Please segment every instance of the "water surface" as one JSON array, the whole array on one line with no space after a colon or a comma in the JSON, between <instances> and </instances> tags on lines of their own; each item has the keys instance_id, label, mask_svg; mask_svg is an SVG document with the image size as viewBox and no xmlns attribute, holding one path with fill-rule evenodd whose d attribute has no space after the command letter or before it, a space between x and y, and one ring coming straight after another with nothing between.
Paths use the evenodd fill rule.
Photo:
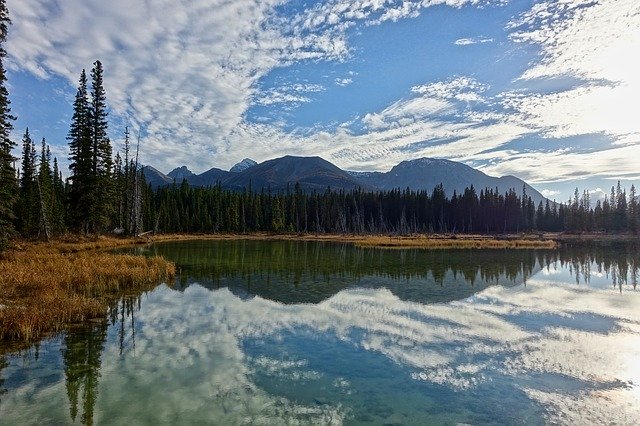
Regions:
<instances>
[{"instance_id":1,"label":"water surface","mask_svg":"<svg viewBox=\"0 0 640 426\"><path fill-rule=\"evenodd\" d=\"M49 339L25 352L0 355L0 424L187 424L302 423L325 424L487 424L602 423L635 424L640 416L640 293L636 288L640 259L634 247L566 249L561 251L379 250L332 243L255 241L202 241L159 244L127 250L165 256L177 262L180 274L173 287L162 285L147 294L115 302L106 321L99 321Z\"/></svg>"}]
</instances>

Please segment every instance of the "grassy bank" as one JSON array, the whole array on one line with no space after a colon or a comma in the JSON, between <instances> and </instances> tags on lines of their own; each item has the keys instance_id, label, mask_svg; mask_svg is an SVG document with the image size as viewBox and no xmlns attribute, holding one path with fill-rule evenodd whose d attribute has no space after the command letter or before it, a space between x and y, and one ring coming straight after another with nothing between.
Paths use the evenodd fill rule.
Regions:
<instances>
[{"instance_id":1,"label":"grassy bank","mask_svg":"<svg viewBox=\"0 0 640 426\"><path fill-rule=\"evenodd\" d=\"M15 340L28 341L39 338L44 334L60 330L69 324L103 316L111 299L125 291L139 292L151 289L162 280L171 279L175 274L175 265L161 258L149 258L126 255L116 255L103 252L87 252L93 248L105 248L122 244L115 241L127 241L106 239L102 241L39 243L19 243L0 260L0 340Z\"/></svg>"},{"instance_id":2,"label":"grassy bank","mask_svg":"<svg viewBox=\"0 0 640 426\"><path fill-rule=\"evenodd\" d=\"M506 235L498 237L479 235L442 234L398 236L378 235L341 235L309 234L279 234L253 233L251 234L217 234L161 235L152 237L152 241L156 242L167 241L196 240L235 240L239 239L252 240L287 240L333 242L349 243L361 247L396 248L443 249L552 249L557 248L559 242L551 235L546 235L542 237L535 235L524 236L520 235Z\"/></svg>"},{"instance_id":3,"label":"grassy bank","mask_svg":"<svg viewBox=\"0 0 640 426\"><path fill-rule=\"evenodd\" d=\"M443 236L415 236L399 237L371 236L354 241L355 245L361 247L405 248L440 249L553 249L557 247L557 243L553 240L548 239L520 238L515 237L509 238L496 238L480 236L465 236L461 237Z\"/></svg>"}]
</instances>

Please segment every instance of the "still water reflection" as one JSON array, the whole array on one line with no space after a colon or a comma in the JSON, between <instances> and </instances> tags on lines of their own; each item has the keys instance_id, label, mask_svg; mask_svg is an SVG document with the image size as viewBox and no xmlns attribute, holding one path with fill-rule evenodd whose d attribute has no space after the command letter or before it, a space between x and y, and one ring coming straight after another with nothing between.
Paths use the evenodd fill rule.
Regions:
<instances>
[{"instance_id":1,"label":"still water reflection","mask_svg":"<svg viewBox=\"0 0 640 426\"><path fill-rule=\"evenodd\" d=\"M246 241L163 243L137 250L174 259L182 271L173 288L163 285L137 298L125 298L112 306L108 319L47 340L25 352L0 355L0 419L7 424L75 423L83 424L280 423L476 424L603 423L635 424L640 414L640 291L636 291L640 257L634 247L565 249L560 251L437 251L361 249L339 244Z\"/></svg>"}]
</instances>

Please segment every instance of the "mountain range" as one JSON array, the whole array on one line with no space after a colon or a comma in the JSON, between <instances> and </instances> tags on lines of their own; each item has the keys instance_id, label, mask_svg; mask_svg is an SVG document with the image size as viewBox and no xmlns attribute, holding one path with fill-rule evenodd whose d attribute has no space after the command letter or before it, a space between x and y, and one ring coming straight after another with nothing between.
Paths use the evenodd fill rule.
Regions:
<instances>
[{"instance_id":1,"label":"mountain range","mask_svg":"<svg viewBox=\"0 0 640 426\"><path fill-rule=\"evenodd\" d=\"M258 163L246 158L227 171L216 168L212 168L199 175L192 173L186 166L178 167L166 175L151 166L144 166L145 179L155 188L176 183L180 185L184 179L190 186L212 186L220 183L224 189L241 190L250 188L254 190L269 189L273 191L281 191L294 188L297 183L303 191L323 191L328 187L335 190L349 190L359 188L366 190L390 190L395 188L430 191L441 183L447 196L452 196L454 191L461 193L464 189L473 185L477 192L486 188L498 189L501 194L513 189L520 195L524 189L536 204L547 201L543 195L521 179L513 176L493 177L462 163L441 159L426 158L404 161L395 166L389 172L358 172L346 171L319 157L286 156Z\"/></svg>"}]
</instances>

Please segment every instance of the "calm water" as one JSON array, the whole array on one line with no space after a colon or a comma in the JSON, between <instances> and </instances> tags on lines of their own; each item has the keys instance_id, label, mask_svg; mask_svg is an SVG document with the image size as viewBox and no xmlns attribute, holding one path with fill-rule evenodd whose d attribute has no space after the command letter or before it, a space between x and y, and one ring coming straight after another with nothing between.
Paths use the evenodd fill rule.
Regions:
<instances>
[{"instance_id":1,"label":"calm water","mask_svg":"<svg viewBox=\"0 0 640 426\"><path fill-rule=\"evenodd\" d=\"M0 424L246 424L312 423L317 424L553 424L636 424L640 418L640 290L636 290L640 256L633 247L555 251L431 251L359 249L339 244L246 241L161 243L132 251L163 255L177 262L181 273L172 288L163 284L151 292L113 304L108 320L51 338L25 352L0 355Z\"/></svg>"}]
</instances>

